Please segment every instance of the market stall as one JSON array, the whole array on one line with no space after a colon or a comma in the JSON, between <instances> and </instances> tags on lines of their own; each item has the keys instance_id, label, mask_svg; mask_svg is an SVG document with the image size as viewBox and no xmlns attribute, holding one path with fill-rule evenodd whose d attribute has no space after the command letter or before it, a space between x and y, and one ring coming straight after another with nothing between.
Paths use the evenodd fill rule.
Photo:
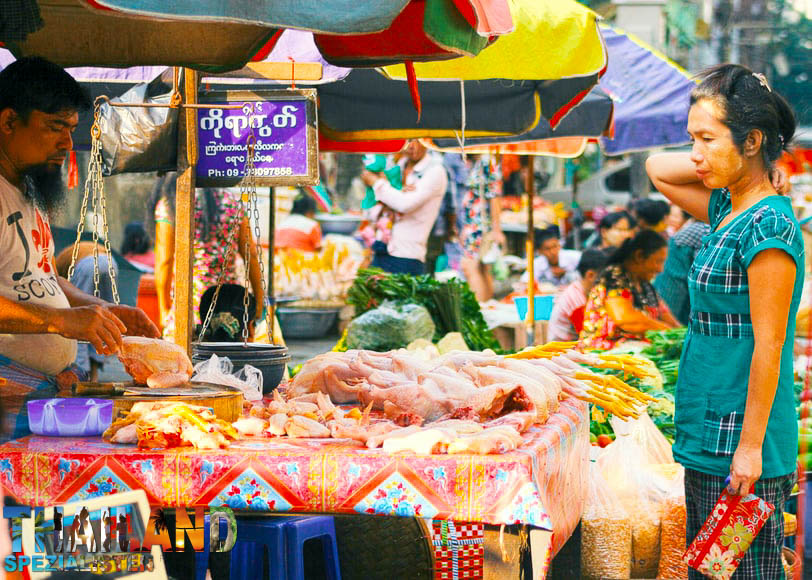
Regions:
<instances>
[{"instance_id":1,"label":"market stall","mask_svg":"<svg viewBox=\"0 0 812 580\"><path fill-rule=\"evenodd\" d=\"M567 400L545 426L529 429L519 450L501 455L420 455L412 453L392 454L343 441L297 439L238 440L224 450L142 449L104 442L101 438L54 438L31 436L0 446L3 457L3 492L22 503L30 505L56 505L134 489L144 489L151 504L169 507L226 505L233 508L261 512L299 512L415 516L431 519L496 524L525 524L556 532L560 544L578 524L583 500L588 443L586 405Z\"/></svg>"},{"instance_id":2,"label":"market stall","mask_svg":"<svg viewBox=\"0 0 812 580\"><path fill-rule=\"evenodd\" d=\"M129 489L143 489L152 504L166 507L220 505L262 513L301 512L412 516L430 519L495 524L520 524L553 532L552 541L540 559L544 561L561 546L577 524L585 491L585 471L588 447L587 404L570 396L562 396L560 404L544 420L527 424L512 437L513 446L502 453L421 453L364 447L350 440L297 437L240 437L222 448L163 446L159 449L107 442L97 437L66 437L58 439L30 436L2 445L1 480L5 493L25 504L48 505L109 495ZM180 174L176 221L179 342L187 352L191 341L189 291L191 280L190 248L193 231L193 191L201 176L198 160L206 154L198 140L203 119L210 119L211 103L198 105L198 73L187 68L181 81L177 74L174 94L183 93L178 156ZM254 139L252 115L267 112L259 106L244 114ZM602 66L604 51L593 41L592 59ZM347 58L346 49L334 42L332 54ZM593 15L587 12L580 29L594 25ZM494 31L477 31L491 43ZM485 44L457 53L466 54L481 50ZM246 148L253 167L253 151ZM256 213L255 183L253 205ZM315 127L314 119L305 125Z\"/></svg>"}]
</instances>

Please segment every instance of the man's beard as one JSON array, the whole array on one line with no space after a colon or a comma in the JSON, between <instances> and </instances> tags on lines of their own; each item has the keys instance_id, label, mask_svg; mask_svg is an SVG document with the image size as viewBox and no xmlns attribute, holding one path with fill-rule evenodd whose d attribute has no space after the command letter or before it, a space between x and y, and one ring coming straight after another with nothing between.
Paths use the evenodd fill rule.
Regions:
<instances>
[{"instance_id":1,"label":"man's beard","mask_svg":"<svg viewBox=\"0 0 812 580\"><path fill-rule=\"evenodd\" d=\"M67 192L62 176L61 167L48 163L31 166L22 172L25 182L24 195L38 207L51 216L63 205Z\"/></svg>"}]
</instances>

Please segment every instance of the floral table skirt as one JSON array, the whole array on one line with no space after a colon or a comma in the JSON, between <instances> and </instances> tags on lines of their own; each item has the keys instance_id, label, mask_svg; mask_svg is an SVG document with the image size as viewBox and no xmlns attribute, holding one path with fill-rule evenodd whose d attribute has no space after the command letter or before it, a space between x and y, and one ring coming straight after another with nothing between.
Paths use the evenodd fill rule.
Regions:
<instances>
[{"instance_id":1,"label":"floral table skirt","mask_svg":"<svg viewBox=\"0 0 812 580\"><path fill-rule=\"evenodd\" d=\"M38 506L56 505L133 489L145 489L151 504L170 507L227 505L235 509L269 512L306 512L414 516L431 519L496 524L526 524L555 531L554 552L569 536L580 518L585 493L589 444L587 405L569 398L545 425L530 429L520 449L500 456L390 454L335 440L258 439L234 443L227 450L195 451L190 449L138 450L131 446L104 443L100 438L54 438L31 436L0 445L0 481L4 492L24 504Z\"/></svg>"}]
</instances>

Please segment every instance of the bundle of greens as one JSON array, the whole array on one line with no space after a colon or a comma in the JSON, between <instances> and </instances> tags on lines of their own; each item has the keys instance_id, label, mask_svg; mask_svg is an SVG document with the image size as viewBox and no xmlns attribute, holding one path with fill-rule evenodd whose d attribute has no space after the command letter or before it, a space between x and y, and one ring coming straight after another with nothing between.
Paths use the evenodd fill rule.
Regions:
<instances>
[{"instance_id":1,"label":"bundle of greens","mask_svg":"<svg viewBox=\"0 0 812 580\"><path fill-rule=\"evenodd\" d=\"M456 280L441 282L428 275L415 276L404 274L389 274L379 269L372 268L359 271L353 284L347 293L347 302L354 306L357 317L387 300L403 303L417 304L426 308L435 324L434 340L438 341L449 332L460 332L469 348L478 351L489 349L501 352L499 344L487 326L475 296L466 283Z\"/></svg>"},{"instance_id":2,"label":"bundle of greens","mask_svg":"<svg viewBox=\"0 0 812 580\"><path fill-rule=\"evenodd\" d=\"M687 329L684 327L660 331L648 331L645 336L651 343L640 352L654 362L664 377L663 390L673 395L675 391L679 362Z\"/></svg>"}]
</instances>

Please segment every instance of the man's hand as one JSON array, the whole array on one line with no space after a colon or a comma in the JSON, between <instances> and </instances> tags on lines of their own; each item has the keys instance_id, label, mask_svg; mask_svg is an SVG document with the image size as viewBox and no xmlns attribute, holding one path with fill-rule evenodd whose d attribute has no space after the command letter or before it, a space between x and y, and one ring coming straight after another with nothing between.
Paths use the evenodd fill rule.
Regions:
<instances>
[{"instance_id":1,"label":"man's hand","mask_svg":"<svg viewBox=\"0 0 812 580\"><path fill-rule=\"evenodd\" d=\"M122 333L126 331L126 326L118 317L107 308L99 305L91 305L55 310L52 321L52 327L56 333L67 338L87 341L92 344L99 354L108 355L118 352L122 343Z\"/></svg>"},{"instance_id":2,"label":"man's hand","mask_svg":"<svg viewBox=\"0 0 812 580\"><path fill-rule=\"evenodd\" d=\"M125 305L111 305L106 307L110 311L126 326L125 333L131 336L142 336L152 338L160 338L160 331L141 309Z\"/></svg>"},{"instance_id":3,"label":"man's hand","mask_svg":"<svg viewBox=\"0 0 812 580\"><path fill-rule=\"evenodd\" d=\"M787 195L791 190L791 185L784 171L779 168L773 168L770 172L769 176L772 185L778 194L783 195Z\"/></svg>"},{"instance_id":4,"label":"man's hand","mask_svg":"<svg viewBox=\"0 0 812 580\"><path fill-rule=\"evenodd\" d=\"M730 482L728 488L730 492L739 495L743 495L747 494L755 483L760 478L762 471L762 448L746 447L739 446L735 451L731 465L730 472Z\"/></svg>"},{"instance_id":5,"label":"man's hand","mask_svg":"<svg viewBox=\"0 0 812 580\"><path fill-rule=\"evenodd\" d=\"M360 176L361 180L368 186L373 186L376 181L381 178L381 174L372 172L368 170L363 170Z\"/></svg>"}]
</instances>

